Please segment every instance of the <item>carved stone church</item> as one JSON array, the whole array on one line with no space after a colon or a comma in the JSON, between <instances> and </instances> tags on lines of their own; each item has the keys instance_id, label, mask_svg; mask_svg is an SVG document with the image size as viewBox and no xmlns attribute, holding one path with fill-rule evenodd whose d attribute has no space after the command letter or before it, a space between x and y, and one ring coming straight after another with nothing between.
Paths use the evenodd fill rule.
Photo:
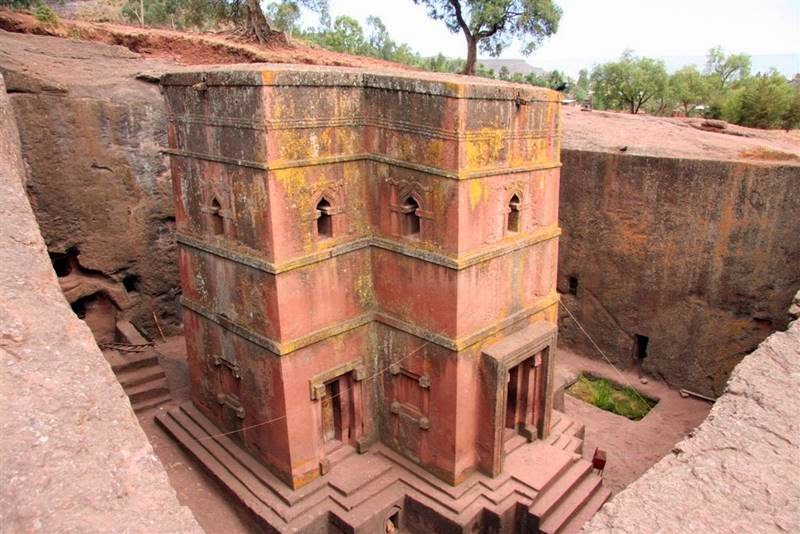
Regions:
<instances>
[{"instance_id":1,"label":"carved stone church","mask_svg":"<svg viewBox=\"0 0 800 534\"><path fill-rule=\"evenodd\" d=\"M461 76L250 64L168 74L162 79L170 120L169 138L179 246L183 312L193 401L157 419L267 530L314 532L557 532L574 530L609 497L600 478L580 456L583 430L552 408L552 395L558 297L556 290L559 168L559 94L547 90Z\"/></svg>"}]
</instances>

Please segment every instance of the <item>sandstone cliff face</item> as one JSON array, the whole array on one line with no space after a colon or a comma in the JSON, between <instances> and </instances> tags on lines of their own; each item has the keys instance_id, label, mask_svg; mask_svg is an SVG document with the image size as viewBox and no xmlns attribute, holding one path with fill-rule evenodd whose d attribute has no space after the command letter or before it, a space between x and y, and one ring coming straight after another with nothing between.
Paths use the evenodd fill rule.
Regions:
<instances>
[{"instance_id":1,"label":"sandstone cliff face","mask_svg":"<svg viewBox=\"0 0 800 534\"><path fill-rule=\"evenodd\" d=\"M669 383L711 395L720 395L733 367L772 332L787 327L787 309L800 284L800 233L795 222L800 209L800 167L664 157L650 157L566 149L562 151L563 166L560 199L560 222L563 230L559 262L559 287L565 303L614 363L628 366L637 364L636 334L648 338L646 348L638 351L644 371L666 379ZM563 313L560 324L560 342L579 348L583 353L600 357L571 319Z\"/></svg>"},{"instance_id":2,"label":"sandstone cliff face","mask_svg":"<svg viewBox=\"0 0 800 534\"><path fill-rule=\"evenodd\" d=\"M0 266L0 409L0 530L4 532L202 532L189 511L180 505L165 472L131 410L130 404L86 325L72 314L60 291L41 236L23 188L25 170L21 158L19 140L2 76L0 76L0 209L0 249L4 254Z\"/></svg>"},{"instance_id":3,"label":"sandstone cliff face","mask_svg":"<svg viewBox=\"0 0 800 534\"><path fill-rule=\"evenodd\" d=\"M135 79L137 71L161 64L149 64L125 48L0 32L0 70L6 74L11 101L20 131L23 153L29 172L27 190L49 252L54 259L65 293L81 314L100 299L105 305L152 335L156 332L153 312L167 331L179 324L175 302L179 290L171 187L166 158L159 151L166 143L166 119L162 97L157 86Z\"/></svg>"}]
</instances>

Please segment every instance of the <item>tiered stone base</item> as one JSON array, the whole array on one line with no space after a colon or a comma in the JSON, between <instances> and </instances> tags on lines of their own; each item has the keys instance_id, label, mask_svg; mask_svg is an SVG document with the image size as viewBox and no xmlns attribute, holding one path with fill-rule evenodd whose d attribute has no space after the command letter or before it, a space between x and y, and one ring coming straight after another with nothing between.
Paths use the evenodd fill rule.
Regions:
<instances>
[{"instance_id":1,"label":"tiered stone base","mask_svg":"<svg viewBox=\"0 0 800 534\"><path fill-rule=\"evenodd\" d=\"M387 521L392 522L400 531L452 533L473 532L576 532L608 498L611 492L602 487L602 479L580 455L583 429L558 412L554 412L553 432L547 441L509 440L503 475L493 478L476 473L456 487L450 486L381 444L374 445L364 454L357 454L352 448L340 449L328 474L298 490L293 491L228 437L210 437L222 433L189 402L171 411L160 411L156 417L158 423L201 463L206 470L250 512L268 532L334 532L377 533L386 531Z\"/></svg>"}]
</instances>

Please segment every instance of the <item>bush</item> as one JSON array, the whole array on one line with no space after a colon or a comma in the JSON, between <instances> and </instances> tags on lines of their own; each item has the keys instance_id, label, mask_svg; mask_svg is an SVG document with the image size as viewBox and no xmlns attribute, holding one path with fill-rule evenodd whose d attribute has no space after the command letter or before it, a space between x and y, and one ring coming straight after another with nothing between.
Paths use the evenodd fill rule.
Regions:
<instances>
[{"instance_id":1,"label":"bush","mask_svg":"<svg viewBox=\"0 0 800 534\"><path fill-rule=\"evenodd\" d=\"M795 106L797 91L786 78L773 69L769 74L760 74L745 80L740 87L730 92L724 102L722 108L722 118L731 122L745 126L760 128L784 128L796 126L797 122Z\"/></svg>"},{"instance_id":2,"label":"bush","mask_svg":"<svg viewBox=\"0 0 800 534\"><path fill-rule=\"evenodd\" d=\"M36 7L34 14L36 19L40 22L47 24L57 24L58 18L56 14L48 4L41 2Z\"/></svg>"}]
</instances>

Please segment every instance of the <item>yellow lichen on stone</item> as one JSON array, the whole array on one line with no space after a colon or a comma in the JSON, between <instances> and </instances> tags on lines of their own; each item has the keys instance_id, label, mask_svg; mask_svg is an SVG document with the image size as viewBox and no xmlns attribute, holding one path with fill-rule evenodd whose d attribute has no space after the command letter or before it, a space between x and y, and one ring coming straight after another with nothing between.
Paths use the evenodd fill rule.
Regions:
<instances>
[{"instance_id":1,"label":"yellow lichen on stone","mask_svg":"<svg viewBox=\"0 0 800 534\"><path fill-rule=\"evenodd\" d=\"M496 166L500 161L502 151L504 147L504 131L499 129L484 128L479 131L477 139L468 139L465 146L467 161L467 170L478 170L488 166Z\"/></svg>"},{"instance_id":2,"label":"yellow lichen on stone","mask_svg":"<svg viewBox=\"0 0 800 534\"><path fill-rule=\"evenodd\" d=\"M483 198L486 193L486 189L480 179L473 179L469 181L468 190L468 194L470 205L471 210L475 210Z\"/></svg>"},{"instance_id":3,"label":"yellow lichen on stone","mask_svg":"<svg viewBox=\"0 0 800 534\"><path fill-rule=\"evenodd\" d=\"M364 308L371 308L377 305L377 301L374 292L371 276L368 274L357 277L355 284L355 292L360 304Z\"/></svg>"},{"instance_id":4,"label":"yellow lichen on stone","mask_svg":"<svg viewBox=\"0 0 800 534\"><path fill-rule=\"evenodd\" d=\"M424 156L424 163L428 165L437 165L441 162L444 144L441 139L432 139L427 141Z\"/></svg>"}]
</instances>

